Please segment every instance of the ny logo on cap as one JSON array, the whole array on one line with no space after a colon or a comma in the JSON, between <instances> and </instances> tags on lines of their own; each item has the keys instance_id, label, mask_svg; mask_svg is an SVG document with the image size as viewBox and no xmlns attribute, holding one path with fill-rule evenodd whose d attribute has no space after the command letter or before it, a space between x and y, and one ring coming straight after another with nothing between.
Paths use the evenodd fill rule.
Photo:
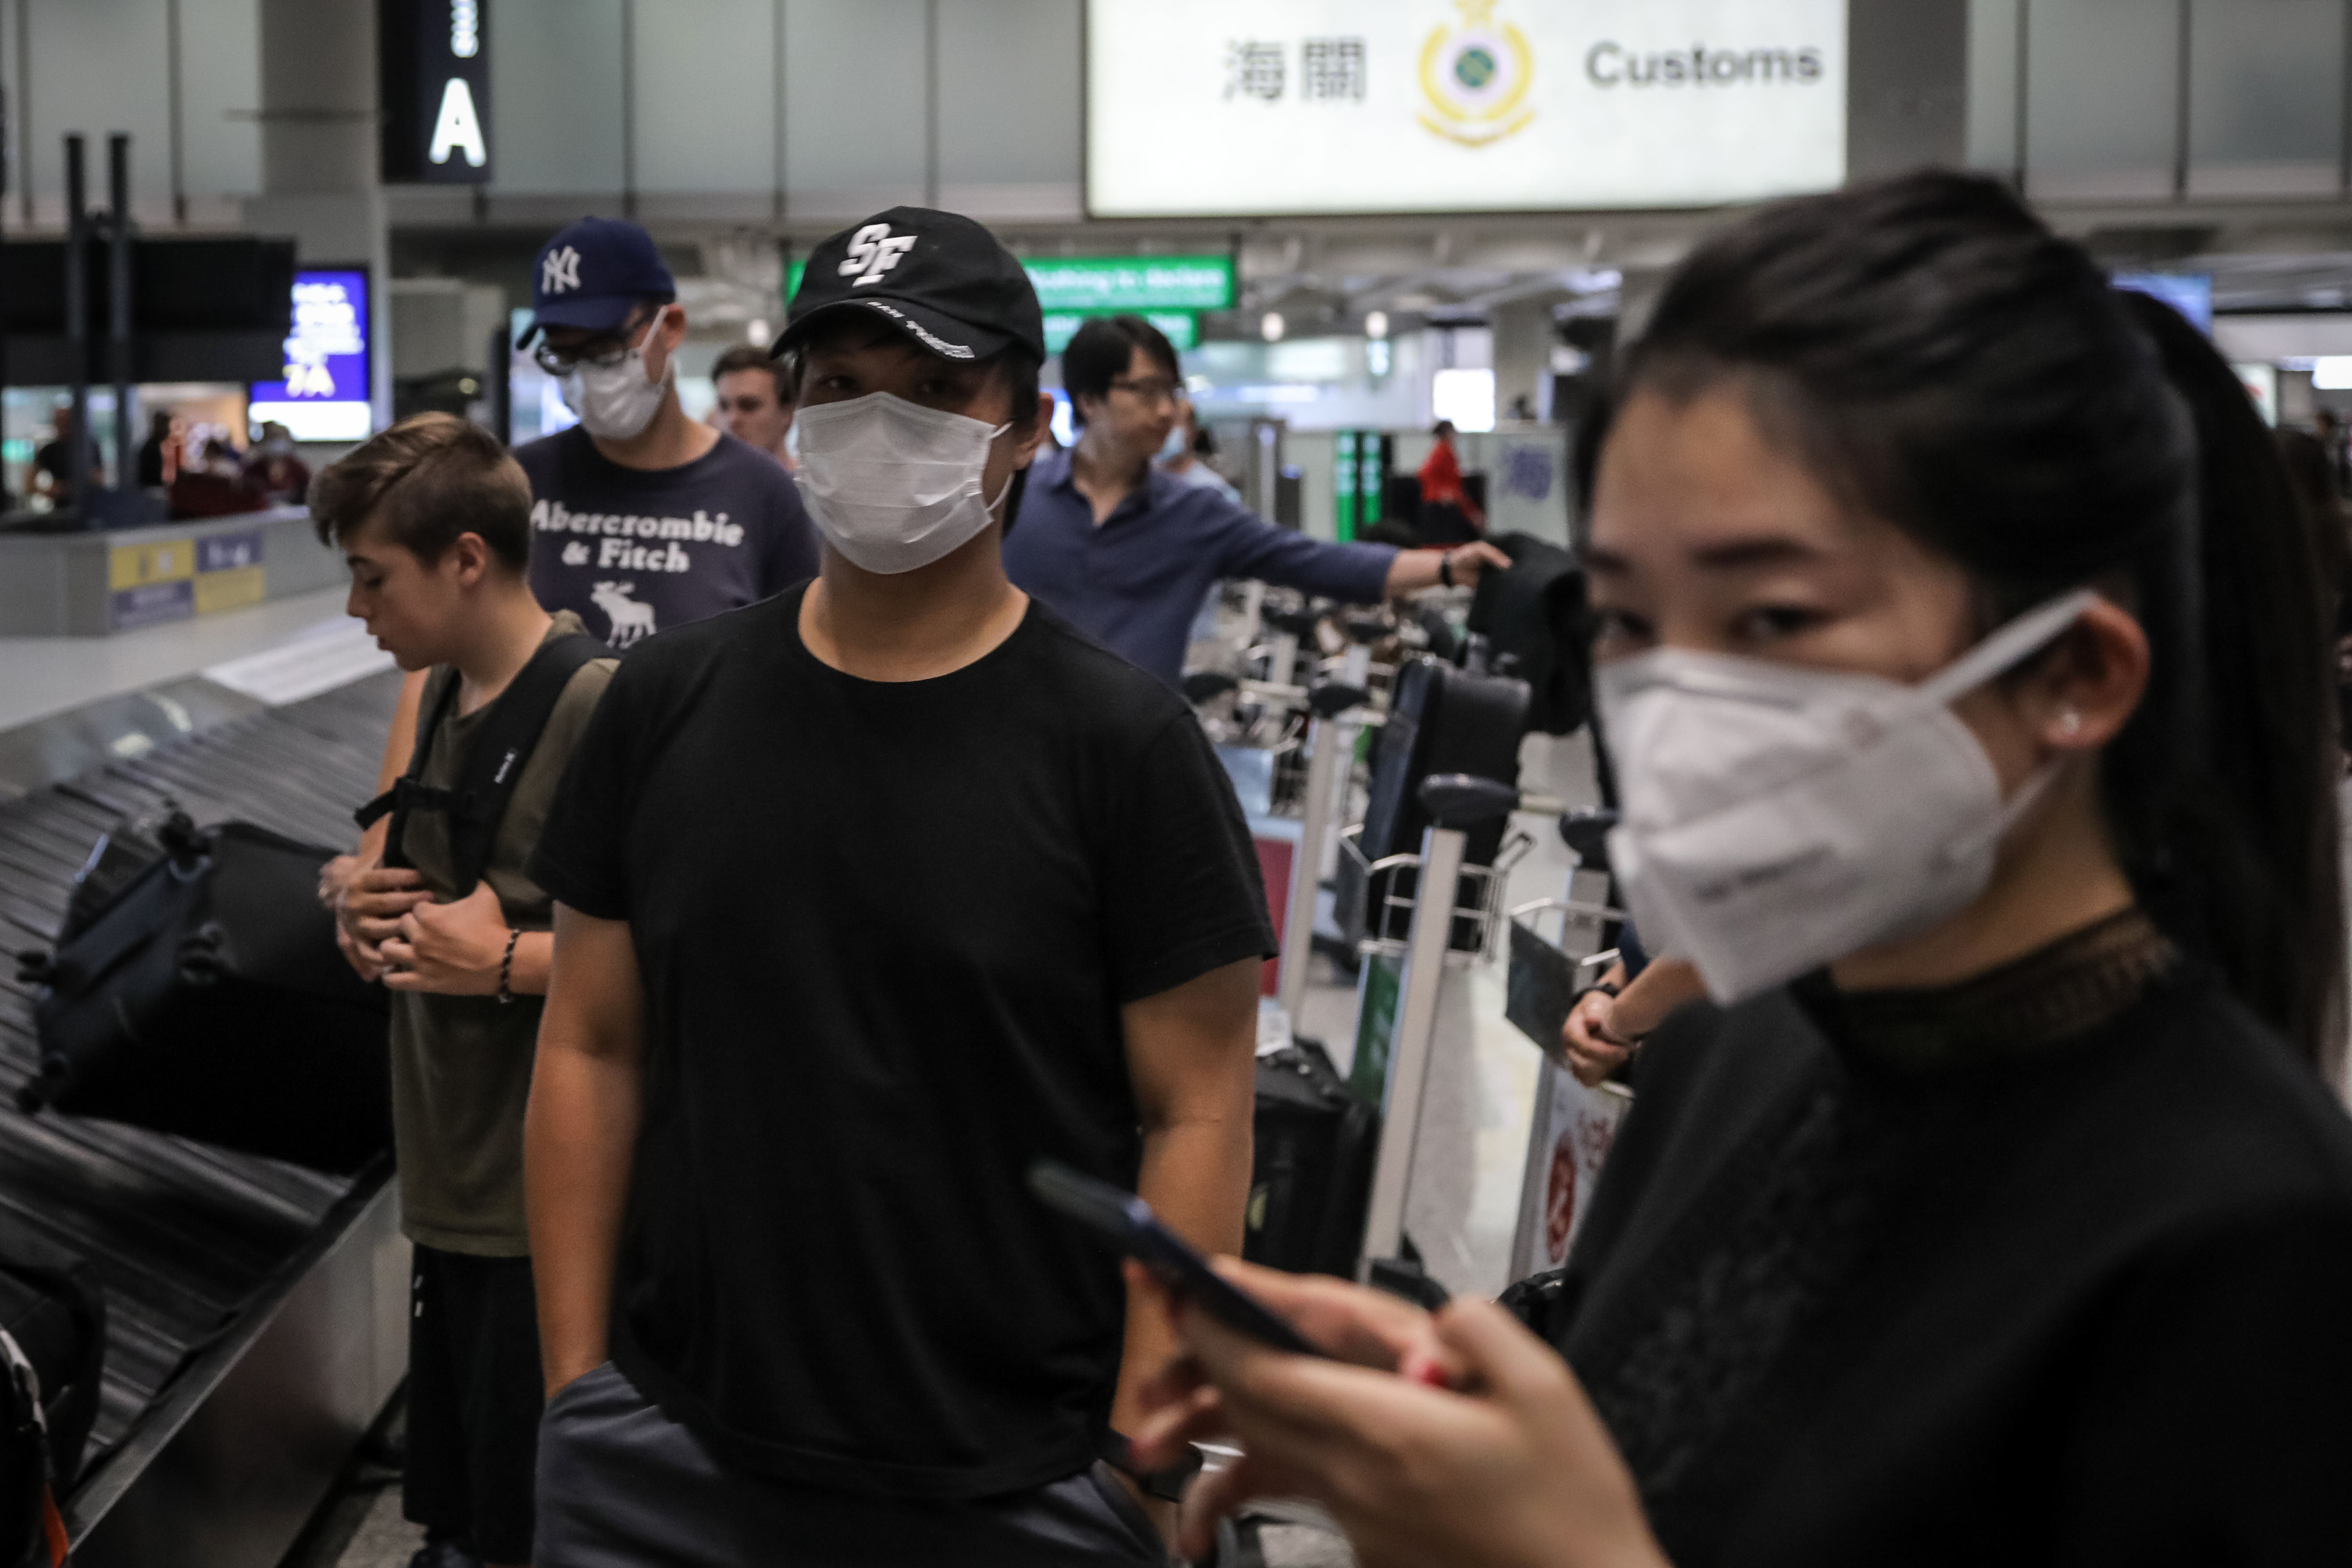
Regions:
<instances>
[{"instance_id":1,"label":"ny logo on cap","mask_svg":"<svg viewBox=\"0 0 2352 1568\"><path fill-rule=\"evenodd\" d=\"M871 224L855 232L848 245L848 258L838 268L840 276L855 276L855 287L874 282L884 273L896 268L900 258L917 243L914 235L892 236L887 224Z\"/></svg>"},{"instance_id":2,"label":"ny logo on cap","mask_svg":"<svg viewBox=\"0 0 2352 1568\"><path fill-rule=\"evenodd\" d=\"M541 288L543 293L555 294L581 287L579 273L581 257L575 247L567 246L550 254L543 259Z\"/></svg>"}]
</instances>

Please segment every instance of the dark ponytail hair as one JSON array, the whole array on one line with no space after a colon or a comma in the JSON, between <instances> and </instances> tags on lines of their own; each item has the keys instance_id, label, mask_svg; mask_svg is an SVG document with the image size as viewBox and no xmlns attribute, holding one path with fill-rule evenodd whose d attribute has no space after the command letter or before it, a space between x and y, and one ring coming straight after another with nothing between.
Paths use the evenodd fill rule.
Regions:
<instances>
[{"instance_id":1,"label":"dark ponytail hair","mask_svg":"<svg viewBox=\"0 0 2352 1568\"><path fill-rule=\"evenodd\" d=\"M1683 398L1727 382L1743 386L1767 435L1791 441L1830 487L1963 565L1979 588L1985 629L2074 585L2099 584L2134 609L2152 644L2151 684L2140 708L2101 760L2105 810L2137 895L2168 935L2216 964L2236 994L2315 1064L2331 1067L2339 1048L2346 951L2336 805L2331 662L2308 536L2275 447L2232 372L2192 326L2156 300L2119 294L2083 249L2054 236L2001 184L1969 174L1926 173L1770 206L1704 242L1668 281L1646 331L1624 361L1622 387Z\"/></svg>"}]
</instances>

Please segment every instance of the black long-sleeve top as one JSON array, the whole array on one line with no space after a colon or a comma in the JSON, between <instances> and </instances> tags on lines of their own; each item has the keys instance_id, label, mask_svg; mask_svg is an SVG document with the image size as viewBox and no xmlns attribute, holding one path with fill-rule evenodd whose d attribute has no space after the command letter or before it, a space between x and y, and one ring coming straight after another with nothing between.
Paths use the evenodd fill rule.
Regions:
<instances>
[{"instance_id":1,"label":"black long-sleeve top","mask_svg":"<svg viewBox=\"0 0 2352 1568\"><path fill-rule=\"evenodd\" d=\"M1983 978L1945 991L1842 996L1818 979L1730 1009L1686 1008L1644 1048L1636 1097L1566 1271L1513 1293L1521 1312L1564 1352L1626 1456L1656 1532L1677 1568L2179 1565L2352 1563L2352 1125L2313 1072L2136 913L2124 914Z\"/></svg>"}]
</instances>

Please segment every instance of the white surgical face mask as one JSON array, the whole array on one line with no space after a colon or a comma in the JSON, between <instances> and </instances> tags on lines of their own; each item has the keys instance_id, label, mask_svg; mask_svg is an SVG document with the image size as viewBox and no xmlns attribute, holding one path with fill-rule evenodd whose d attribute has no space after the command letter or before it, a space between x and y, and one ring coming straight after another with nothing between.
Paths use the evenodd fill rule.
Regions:
<instances>
[{"instance_id":1,"label":"white surgical face mask","mask_svg":"<svg viewBox=\"0 0 2352 1568\"><path fill-rule=\"evenodd\" d=\"M855 565L877 574L896 575L940 560L978 534L989 523L996 500L982 496L984 470L994 437L1010 428L919 405L885 392L843 401L800 407L786 443L799 465L797 478L812 520L825 541Z\"/></svg>"},{"instance_id":2,"label":"white surgical face mask","mask_svg":"<svg viewBox=\"0 0 2352 1568\"><path fill-rule=\"evenodd\" d=\"M559 380L561 397L592 436L613 440L629 440L642 432L652 420L677 370L674 355L666 365L663 379L655 382L646 375L644 362L645 346L662 318L657 311L638 341L617 364L605 367L580 365Z\"/></svg>"},{"instance_id":3,"label":"white surgical face mask","mask_svg":"<svg viewBox=\"0 0 2352 1568\"><path fill-rule=\"evenodd\" d=\"M2056 764L2040 770L2005 804L1990 757L1948 704L2043 647L2073 624L2096 596L2080 590L2026 613L1921 685L1666 647L1601 668L1596 688L1623 803L1623 818L1610 838L1611 859L1646 948L1692 962L1717 1003L1740 1001L1848 953L1922 929L1962 908L1987 886L2000 837L2047 785Z\"/></svg>"}]
</instances>

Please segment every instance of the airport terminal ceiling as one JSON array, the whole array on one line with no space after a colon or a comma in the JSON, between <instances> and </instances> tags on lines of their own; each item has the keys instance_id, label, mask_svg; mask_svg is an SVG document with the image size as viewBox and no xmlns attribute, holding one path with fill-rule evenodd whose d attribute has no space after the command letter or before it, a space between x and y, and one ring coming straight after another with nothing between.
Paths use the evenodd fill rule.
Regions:
<instances>
[{"instance_id":1,"label":"airport terminal ceiling","mask_svg":"<svg viewBox=\"0 0 2352 1568\"><path fill-rule=\"evenodd\" d=\"M1235 317L1206 331L1247 334L1266 310L1343 331L1373 309L1396 318L1476 314L1514 299L1577 300L1598 275L1654 276L1734 203L1935 158L2018 176L2058 222L2123 260L2150 264L2300 254L2324 293L2352 238L2345 215L2344 5L2336 0L2204 0L2158 6L2105 0L1788 0L1742 6L1402 0L1349 8L1343 26L1315 4L1164 7L1116 0L498 0L483 6L474 104L487 160L479 177L381 186L388 275L464 278L519 290L537 236L581 211L634 212L731 321L774 315L779 241L795 255L843 221L894 201L935 202L989 220L1024 253L1234 252L1244 292ZM275 0L0 0L0 68L20 171L7 212L13 227L52 228L60 211L55 140L64 128L134 132L133 205L148 226L236 226L288 205L280 192L346 183L301 148L377 93L364 72L310 69L299 5Z\"/></svg>"}]
</instances>

